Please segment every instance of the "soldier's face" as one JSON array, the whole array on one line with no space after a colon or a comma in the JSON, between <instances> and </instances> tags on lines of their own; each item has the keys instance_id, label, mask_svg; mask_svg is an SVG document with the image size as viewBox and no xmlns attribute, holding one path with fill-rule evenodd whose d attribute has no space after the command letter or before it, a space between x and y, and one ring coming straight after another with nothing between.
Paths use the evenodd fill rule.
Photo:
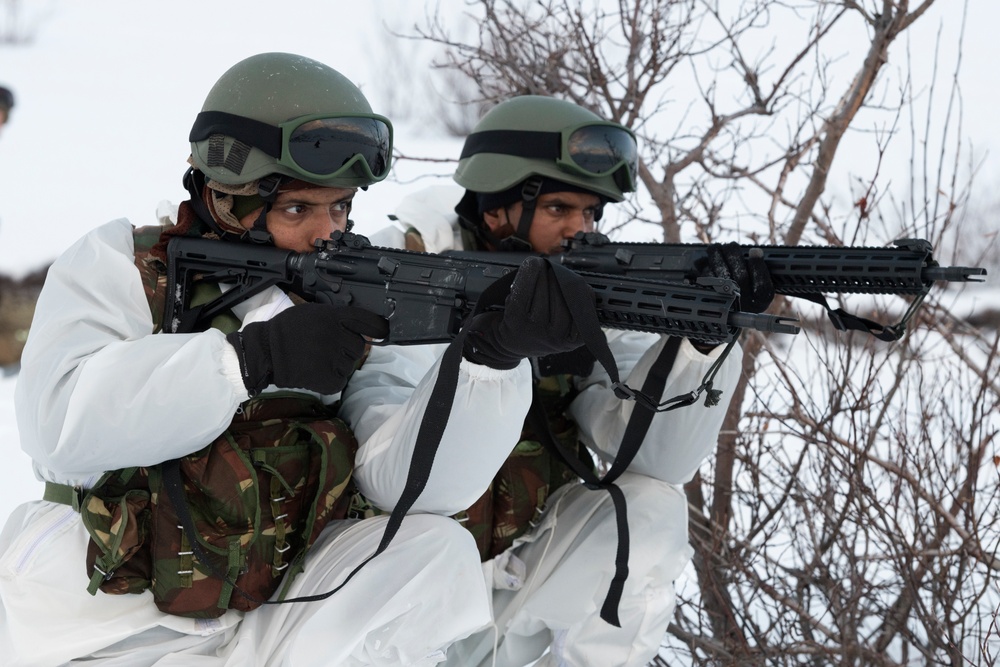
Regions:
<instances>
[{"instance_id":1,"label":"soldier's face","mask_svg":"<svg viewBox=\"0 0 1000 667\"><path fill-rule=\"evenodd\" d=\"M539 195L528 235L528 240L534 251L549 254L559 253L562 249L562 240L571 238L578 232L592 232L595 228L595 215L601 203L599 197L592 194L577 192L556 192ZM502 239L512 235L515 231L519 222L523 203L518 202L505 208L499 208L483 213L484 221L497 238Z\"/></svg>"},{"instance_id":2,"label":"soldier's face","mask_svg":"<svg viewBox=\"0 0 1000 667\"><path fill-rule=\"evenodd\" d=\"M316 239L328 239L333 231L345 231L355 190L347 188L310 188L280 192L267 215L266 222L267 230L273 236L275 247L298 252L310 252ZM258 209L243 217L240 222L244 228L251 229L259 213Z\"/></svg>"}]
</instances>

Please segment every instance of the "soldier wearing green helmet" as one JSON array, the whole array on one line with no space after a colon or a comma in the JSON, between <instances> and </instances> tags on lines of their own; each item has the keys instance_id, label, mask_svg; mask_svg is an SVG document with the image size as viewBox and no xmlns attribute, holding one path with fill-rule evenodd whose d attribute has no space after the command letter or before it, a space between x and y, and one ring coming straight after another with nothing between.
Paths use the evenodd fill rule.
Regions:
<instances>
[{"instance_id":1,"label":"soldier wearing green helmet","mask_svg":"<svg viewBox=\"0 0 1000 667\"><path fill-rule=\"evenodd\" d=\"M322 188L340 191L338 225L346 226L354 191L385 179L389 172L392 147L392 125L388 119L374 113L359 89L339 72L313 60L293 54L263 54L246 59L228 70L211 89L190 131L192 168L183 180L192 197L194 211L205 224L223 238L269 243L276 230L268 228L267 219L284 192ZM312 244L314 230L304 229L293 250L307 251Z\"/></svg>"},{"instance_id":2,"label":"soldier wearing green helmet","mask_svg":"<svg viewBox=\"0 0 1000 667\"><path fill-rule=\"evenodd\" d=\"M548 97L524 96L505 101L485 115L466 139L453 179L467 191L457 208L463 227L475 236L482 246L499 249L554 251L561 240L555 230L547 237L552 242L539 249L529 238L535 212L546 213L537 201L547 193L578 193L598 200L582 210L587 218L584 231L592 231L593 223L600 221L605 203L622 201L626 193L634 191L638 157L635 135L620 124L605 121L588 110L569 102ZM514 203L521 203L517 219L493 220L491 212Z\"/></svg>"},{"instance_id":3,"label":"soldier wearing green helmet","mask_svg":"<svg viewBox=\"0 0 1000 667\"><path fill-rule=\"evenodd\" d=\"M477 540L493 599L493 625L450 647L448 666L645 666L657 652L675 605L673 583L690 560L686 502L682 487L714 448L726 411L725 404L710 407L701 402L653 415L643 435L632 435L632 404L614 397L607 374L584 349L532 358L532 408L483 496L457 516ZM540 95L509 98L487 111L466 139L453 180L461 187L435 185L410 195L397 206L392 225L371 236L374 244L434 252L457 250L518 251L545 255L561 252L564 240L596 231L606 205L622 201L635 188L638 160L636 137L630 130L570 102ZM727 357L722 348L697 347L687 340L646 333L604 330L624 382L633 387L662 386L661 396L678 396L698 388L709 369L719 363L713 386L731 398L740 372L741 353L737 345ZM561 448L588 467L623 468L611 486L585 485L573 470L580 466L558 452ZM733 268L757 276L766 268L747 265ZM640 446L632 460L616 460L636 443ZM468 434L473 446L482 430Z\"/></svg>"},{"instance_id":4,"label":"soldier wearing green helmet","mask_svg":"<svg viewBox=\"0 0 1000 667\"><path fill-rule=\"evenodd\" d=\"M489 415L457 410L438 447L443 459L389 545L374 560L389 516L358 519L348 511L354 489L387 511L402 494L428 388L414 392L392 415L367 398L379 390L380 379L353 392L353 399L375 409L346 423L336 406L371 340L387 336L385 319L357 308L305 302L293 292L271 287L216 318L208 329L172 334L163 319L168 286L164 250L179 235L230 244L271 244L286 250L309 251L315 241L347 229L355 193L387 177L391 158L392 126L345 76L320 62L295 54L267 53L246 58L224 73L209 93L190 131L191 154L184 182L191 197L176 207L162 206L159 225L137 228L123 218L98 227L78 241L49 268L25 351L15 397L21 443L46 487L44 498L17 508L0 537L0 651L9 665L113 664L296 665L435 664L450 644L490 622L489 600L474 539L449 516L471 503L488 484L496 465L488 459L479 474L454 463L474 427L487 450L501 450L517 436L531 379L525 368L502 370L470 361L459 376L457 395L495 410ZM513 351L497 336L490 353L516 365L537 350L529 340ZM235 277L220 275L218 292L229 288Z\"/></svg>"}]
</instances>

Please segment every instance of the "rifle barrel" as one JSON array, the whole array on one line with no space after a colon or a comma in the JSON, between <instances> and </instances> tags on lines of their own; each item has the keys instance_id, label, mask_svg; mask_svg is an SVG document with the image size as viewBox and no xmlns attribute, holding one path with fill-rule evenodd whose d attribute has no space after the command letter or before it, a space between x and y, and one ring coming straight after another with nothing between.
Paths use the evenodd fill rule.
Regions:
<instances>
[{"instance_id":1,"label":"rifle barrel","mask_svg":"<svg viewBox=\"0 0 1000 667\"><path fill-rule=\"evenodd\" d=\"M936 266L924 268L923 275L924 279L931 281L970 282L984 282L986 278L976 277L988 275L986 269L981 267L947 267Z\"/></svg>"}]
</instances>

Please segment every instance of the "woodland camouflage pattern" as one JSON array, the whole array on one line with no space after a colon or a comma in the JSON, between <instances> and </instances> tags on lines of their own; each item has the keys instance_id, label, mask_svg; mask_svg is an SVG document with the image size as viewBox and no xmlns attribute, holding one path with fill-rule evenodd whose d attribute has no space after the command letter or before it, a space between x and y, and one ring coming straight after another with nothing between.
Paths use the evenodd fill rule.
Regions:
<instances>
[{"instance_id":1,"label":"woodland camouflage pattern","mask_svg":"<svg viewBox=\"0 0 1000 667\"><path fill-rule=\"evenodd\" d=\"M87 564L92 593L129 594L151 589L158 608L169 614L206 618L217 617L230 608L247 611L260 605L301 570L304 555L330 520L345 518L357 444L351 430L317 399L302 394L286 392L248 400L225 432L201 450L179 460L188 510L194 521L202 550L212 555L209 565L198 561L163 488L160 467L132 468L107 472L81 502L81 514L91 536ZM165 278L162 263L145 252L157 241L159 227L136 230L136 260L158 330L163 309ZM235 319L219 322L230 327Z\"/></svg>"},{"instance_id":2,"label":"woodland camouflage pattern","mask_svg":"<svg viewBox=\"0 0 1000 667\"><path fill-rule=\"evenodd\" d=\"M537 435L527 426L522 433L522 437L500 469L484 495L465 511L455 516L474 536L483 561L494 557L507 549L538 520L548 498L555 490L565 484L579 481L576 475L552 452L542 445ZM578 431L576 424L565 415L564 411L576 393L572 388L572 377L567 374L541 378L535 390L539 395L549 417L549 427L552 434L567 450L583 456L586 462L589 456L577 439Z\"/></svg>"},{"instance_id":3,"label":"woodland camouflage pattern","mask_svg":"<svg viewBox=\"0 0 1000 667\"><path fill-rule=\"evenodd\" d=\"M169 614L196 617L217 617L230 608L246 611L256 608L276 591L284 578L287 584L301 568L303 557L328 521L345 518L356 440L343 422L329 418L328 409L317 400L307 396L288 394L250 400L225 433L205 448L180 460L187 504L194 521L202 548L214 556L210 568L196 559L168 497L163 492L159 467L134 468L108 472L85 497L80 510L91 537L87 561L88 575L104 572L111 576L91 581L107 594L139 593L151 588L157 608Z\"/></svg>"}]
</instances>

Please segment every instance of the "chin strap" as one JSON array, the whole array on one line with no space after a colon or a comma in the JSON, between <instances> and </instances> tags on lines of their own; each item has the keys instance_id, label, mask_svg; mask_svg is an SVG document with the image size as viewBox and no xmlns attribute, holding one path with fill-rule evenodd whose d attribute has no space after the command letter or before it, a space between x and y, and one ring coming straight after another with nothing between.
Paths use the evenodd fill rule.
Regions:
<instances>
[{"instance_id":1,"label":"chin strap","mask_svg":"<svg viewBox=\"0 0 1000 667\"><path fill-rule=\"evenodd\" d=\"M273 238L266 228L266 218L272 207L273 203L277 196L282 179L279 174L272 174L258 180L258 196L264 201L264 205L245 237L254 244L273 244Z\"/></svg>"},{"instance_id":2,"label":"chin strap","mask_svg":"<svg viewBox=\"0 0 1000 667\"><path fill-rule=\"evenodd\" d=\"M184 175L182 182L184 187L189 193L191 206L198 218L221 238L225 239L235 235L221 228L205 203L203 197L206 179L203 173L193 168L188 168Z\"/></svg>"},{"instance_id":3,"label":"chin strap","mask_svg":"<svg viewBox=\"0 0 1000 667\"><path fill-rule=\"evenodd\" d=\"M515 233L501 241L496 247L503 251L532 252L532 247L528 239L530 229L536 208L538 198L543 182L542 178L532 177L525 181L521 191L522 208L520 217Z\"/></svg>"}]
</instances>

